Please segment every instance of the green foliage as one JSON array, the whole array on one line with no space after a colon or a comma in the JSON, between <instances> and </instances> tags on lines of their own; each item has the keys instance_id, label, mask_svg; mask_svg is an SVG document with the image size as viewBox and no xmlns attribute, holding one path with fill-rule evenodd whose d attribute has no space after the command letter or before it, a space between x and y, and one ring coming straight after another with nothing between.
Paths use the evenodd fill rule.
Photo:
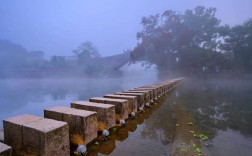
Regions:
<instances>
[{"instance_id":1,"label":"green foliage","mask_svg":"<svg viewBox=\"0 0 252 156\"><path fill-rule=\"evenodd\" d=\"M189 151L185 148L180 148L181 153L182 152L186 152L185 153Z\"/></svg>"},{"instance_id":2,"label":"green foliage","mask_svg":"<svg viewBox=\"0 0 252 156\"><path fill-rule=\"evenodd\" d=\"M229 54L233 56L229 59L232 59L238 69L249 72L252 72L252 24L252 18L241 25L238 25L231 28L227 27L221 29L221 32L225 38L224 43L221 47L226 53L231 53Z\"/></svg>"},{"instance_id":3,"label":"green foliage","mask_svg":"<svg viewBox=\"0 0 252 156\"><path fill-rule=\"evenodd\" d=\"M193 124L193 122L188 122L187 125L192 126Z\"/></svg>"}]
</instances>

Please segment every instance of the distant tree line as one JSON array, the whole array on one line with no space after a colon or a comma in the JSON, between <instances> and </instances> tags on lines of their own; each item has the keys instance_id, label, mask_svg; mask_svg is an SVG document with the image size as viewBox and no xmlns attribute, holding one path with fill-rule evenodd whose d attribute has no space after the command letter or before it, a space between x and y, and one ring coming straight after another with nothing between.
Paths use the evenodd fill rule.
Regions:
<instances>
[{"instance_id":1,"label":"distant tree line","mask_svg":"<svg viewBox=\"0 0 252 156\"><path fill-rule=\"evenodd\" d=\"M28 52L25 48L20 45L4 40L0 40L0 78L7 78L14 77L18 78L23 77L32 77L36 78L56 76L85 76L102 76L106 75L119 74L118 69L124 64L129 61L129 52L108 57L100 57L99 51L92 42L88 41L83 43L78 47L73 52L72 56L52 56L48 59L44 58L44 51L32 51Z\"/></svg>"},{"instance_id":2,"label":"distant tree line","mask_svg":"<svg viewBox=\"0 0 252 156\"><path fill-rule=\"evenodd\" d=\"M216 8L206 8L202 6L199 6L192 10L186 10L183 14L170 10L166 11L162 14L152 15L148 17L143 17L141 23L143 26L143 30L137 33L138 45L131 51L131 62L142 61L146 61L150 64L155 64L160 72L166 73L170 72L195 73L232 72L236 71L250 73L252 72L252 20L249 20L242 24L231 27L229 25L221 26L220 23L221 21L215 16L216 12Z\"/></svg>"}]
</instances>

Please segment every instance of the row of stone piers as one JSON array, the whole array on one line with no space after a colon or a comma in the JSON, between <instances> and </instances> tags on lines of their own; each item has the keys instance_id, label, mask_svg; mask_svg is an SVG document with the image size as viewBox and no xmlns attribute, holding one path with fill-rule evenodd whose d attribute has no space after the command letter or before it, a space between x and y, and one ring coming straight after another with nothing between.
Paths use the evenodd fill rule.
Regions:
<instances>
[{"instance_id":1,"label":"row of stone piers","mask_svg":"<svg viewBox=\"0 0 252 156\"><path fill-rule=\"evenodd\" d=\"M94 97L89 99L89 101L72 101L69 107L63 106L57 106L44 109L44 117L36 116L29 114L24 114L3 120L4 132L4 139L0 145L0 156L6 156L17 155L23 156L27 155L50 156L55 155L66 156L70 156L70 145L78 145L82 147L91 142L98 136L98 132L105 132L117 125L121 125L125 123L129 117L133 117L148 107L154 104L159 98L167 93L181 82L184 78L179 78L171 80L157 83L136 88L126 91L105 95L102 97ZM78 152L84 152L85 149L80 148Z\"/></svg>"}]
</instances>

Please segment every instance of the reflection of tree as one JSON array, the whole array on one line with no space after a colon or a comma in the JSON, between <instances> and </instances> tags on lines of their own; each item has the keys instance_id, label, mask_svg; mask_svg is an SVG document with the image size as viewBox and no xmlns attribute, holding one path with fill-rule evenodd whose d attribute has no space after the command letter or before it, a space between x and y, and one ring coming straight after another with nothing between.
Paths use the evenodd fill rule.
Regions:
<instances>
[{"instance_id":1,"label":"reflection of tree","mask_svg":"<svg viewBox=\"0 0 252 156\"><path fill-rule=\"evenodd\" d=\"M145 120L142 133L142 137L144 138L148 138L161 141L163 143L169 141L167 142L171 142L173 139L175 131L175 122L176 122L171 116L172 113L171 112L170 106L168 101L161 101L162 105L156 109L150 110L152 111L151 118L149 118Z\"/></svg>"},{"instance_id":2,"label":"reflection of tree","mask_svg":"<svg viewBox=\"0 0 252 156\"><path fill-rule=\"evenodd\" d=\"M243 82L233 81L206 81L204 82L197 79L197 84L192 82L196 82L195 80L188 80L179 90L181 94L180 100L187 104L188 108L193 114L196 120L199 124L201 131L210 135L214 135L217 130L224 130L228 128L239 131L245 135L252 135L252 106L250 103L252 100L251 94L252 92L252 87L251 82L247 81Z\"/></svg>"}]
</instances>

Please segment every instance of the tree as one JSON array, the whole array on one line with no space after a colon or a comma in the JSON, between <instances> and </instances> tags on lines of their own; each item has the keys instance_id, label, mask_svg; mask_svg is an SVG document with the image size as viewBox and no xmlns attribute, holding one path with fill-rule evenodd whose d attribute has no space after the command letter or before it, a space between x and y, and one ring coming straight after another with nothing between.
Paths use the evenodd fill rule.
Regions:
<instances>
[{"instance_id":1,"label":"tree","mask_svg":"<svg viewBox=\"0 0 252 156\"><path fill-rule=\"evenodd\" d=\"M100 55L97 48L94 46L92 42L88 41L87 41L83 43L75 50L73 50L73 54L74 52L75 54L78 58L79 65L80 64L84 64L88 63L93 59L100 57Z\"/></svg>"},{"instance_id":2,"label":"tree","mask_svg":"<svg viewBox=\"0 0 252 156\"><path fill-rule=\"evenodd\" d=\"M224 43L221 47L224 51L230 55L231 55L237 69L248 72L252 72L252 24L252 19L251 19L241 24L243 25L237 25L231 28L227 26L226 27L222 27L221 32L225 37L224 39Z\"/></svg>"},{"instance_id":3,"label":"tree","mask_svg":"<svg viewBox=\"0 0 252 156\"><path fill-rule=\"evenodd\" d=\"M161 15L157 14L157 15L147 17L143 17L141 23L143 26L143 30L137 33L137 38L139 42L136 46L131 53L131 58L132 62L141 60L145 60L152 64L156 64L159 70L162 71L182 70L187 71L200 71L202 67L211 64L211 66L216 66L218 62L214 62L210 60L213 57L205 57L208 55L222 58L222 54L217 52L219 35L218 31L220 22L215 16L216 10L215 8L206 8L201 6L197 6L194 10L186 10L184 14L180 14L174 11L170 10L166 11Z\"/></svg>"}]
</instances>

